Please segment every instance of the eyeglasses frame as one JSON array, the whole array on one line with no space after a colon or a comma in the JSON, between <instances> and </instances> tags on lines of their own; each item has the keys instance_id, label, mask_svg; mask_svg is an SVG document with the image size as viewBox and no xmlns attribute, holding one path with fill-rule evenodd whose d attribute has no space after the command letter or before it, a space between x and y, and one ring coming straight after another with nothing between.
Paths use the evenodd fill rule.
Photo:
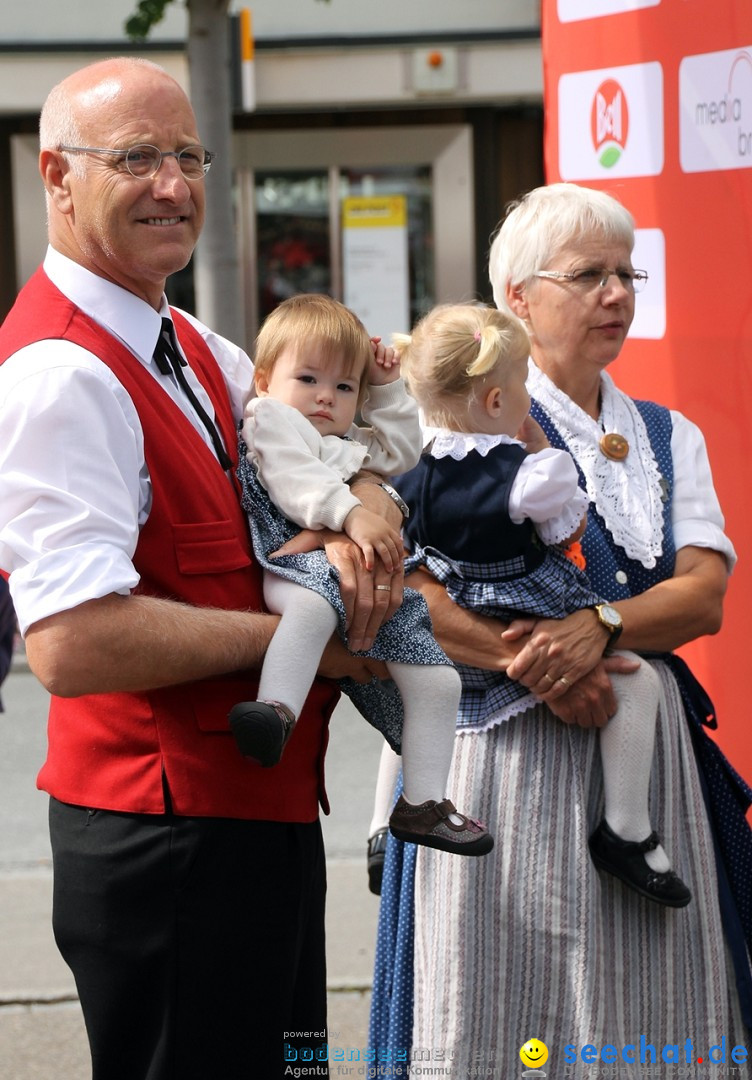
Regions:
<instances>
[{"instance_id":1,"label":"eyeglasses frame","mask_svg":"<svg viewBox=\"0 0 752 1080\"><path fill-rule=\"evenodd\" d=\"M582 273L594 270L599 270L602 276L597 283L600 289L605 289L611 276L617 276L621 283L625 284L621 279L621 275L628 272L617 268L612 269L601 267L585 267L567 272L552 270L538 270L533 273L533 277L555 280L562 280L577 284L578 279ZM634 293L639 293L650 277L645 270L635 269L631 271L631 288ZM635 286L635 282L640 282L639 288Z\"/></svg>"},{"instance_id":2,"label":"eyeglasses frame","mask_svg":"<svg viewBox=\"0 0 752 1080\"><path fill-rule=\"evenodd\" d=\"M124 149L117 149L94 147L84 147L65 145L58 146L59 152L107 154L118 155L124 159L127 171L134 179L143 180L151 180L157 175L165 158L170 156L175 157L181 169L181 175L189 182L203 179L208 172L215 158L216 154L200 144L192 144L177 151L162 151L152 144L140 143ZM127 162L127 155L138 148L153 150L160 155L159 161L153 172L147 175L141 176L132 172ZM185 174L180 163L180 156L187 151L195 149L199 147L204 151L205 159L202 165L203 172L201 176L189 176Z\"/></svg>"}]
</instances>

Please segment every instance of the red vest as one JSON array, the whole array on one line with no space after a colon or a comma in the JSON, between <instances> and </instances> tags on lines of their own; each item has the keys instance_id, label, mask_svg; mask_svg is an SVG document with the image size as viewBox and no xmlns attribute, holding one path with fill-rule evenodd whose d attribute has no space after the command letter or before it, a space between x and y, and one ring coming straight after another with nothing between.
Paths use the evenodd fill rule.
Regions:
<instances>
[{"instance_id":1,"label":"red vest","mask_svg":"<svg viewBox=\"0 0 752 1080\"><path fill-rule=\"evenodd\" d=\"M228 729L227 714L234 703L256 696L257 674L240 672L154 691L87 695L72 699L51 697L48 756L37 785L61 801L104 809L149 813L164 811L162 775L166 777L175 810L178 814L303 822L316 820L319 798L324 802L323 767L328 718L338 696L331 683L316 682L280 765L266 770L242 758ZM0 330L0 363L22 347L38 340L64 338L84 347L108 365L134 401L143 428L145 456L152 484L153 505L139 538L133 562L141 578L136 592L230 610L263 610L260 569L253 559L247 522L237 492L196 430L151 375L121 343L69 301L39 269L24 288ZM173 311L177 335L192 367L213 403L220 432L233 462L237 464L236 431L222 374L204 340L186 320Z\"/></svg>"}]
</instances>

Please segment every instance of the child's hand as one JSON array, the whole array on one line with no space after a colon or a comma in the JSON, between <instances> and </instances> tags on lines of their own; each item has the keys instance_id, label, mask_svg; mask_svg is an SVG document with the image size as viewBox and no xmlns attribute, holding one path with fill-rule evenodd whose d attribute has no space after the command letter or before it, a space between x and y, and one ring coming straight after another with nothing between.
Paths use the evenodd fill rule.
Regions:
<instances>
[{"instance_id":1,"label":"child's hand","mask_svg":"<svg viewBox=\"0 0 752 1080\"><path fill-rule=\"evenodd\" d=\"M402 540L399 533L388 525L381 517L358 505L346 516L344 523L344 531L362 551L366 568L372 570L377 555L389 573L393 572L402 564L403 552Z\"/></svg>"},{"instance_id":2,"label":"child's hand","mask_svg":"<svg viewBox=\"0 0 752 1080\"><path fill-rule=\"evenodd\" d=\"M371 340L373 352L373 356L369 365L368 383L372 385L384 385L396 381L400 376L400 354L391 346L385 346L379 337L373 337Z\"/></svg>"},{"instance_id":3,"label":"child's hand","mask_svg":"<svg viewBox=\"0 0 752 1080\"><path fill-rule=\"evenodd\" d=\"M516 435L517 439L525 443L528 453L536 453L542 450L550 447L550 443L540 425L535 421L531 415L528 415L524 421Z\"/></svg>"}]
</instances>

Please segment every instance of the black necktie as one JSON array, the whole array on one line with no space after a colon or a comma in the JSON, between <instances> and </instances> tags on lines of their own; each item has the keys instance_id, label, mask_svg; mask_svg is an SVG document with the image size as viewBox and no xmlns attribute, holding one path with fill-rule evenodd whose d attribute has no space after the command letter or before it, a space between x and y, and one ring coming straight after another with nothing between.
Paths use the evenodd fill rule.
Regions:
<instances>
[{"instance_id":1,"label":"black necktie","mask_svg":"<svg viewBox=\"0 0 752 1080\"><path fill-rule=\"evenodd\" d=\"M170 319L163 318L161 331L154 352L154 358L161 373L166 375L173 373L181 389L185 394L210 436L220 463L226 471L232 467L232 463L226 451L215 425L197 398L186 378L183 368L186 363L178 351L173 338L173 325Z\"/></svg>"}]
</instances>

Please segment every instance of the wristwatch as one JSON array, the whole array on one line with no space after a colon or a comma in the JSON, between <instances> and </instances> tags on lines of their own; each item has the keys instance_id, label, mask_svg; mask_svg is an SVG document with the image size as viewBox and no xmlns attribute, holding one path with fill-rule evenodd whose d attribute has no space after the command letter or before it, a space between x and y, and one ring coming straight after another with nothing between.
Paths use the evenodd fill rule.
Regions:
<instances>
[{"instance_id":1,"label":"wristwatch","mask_svg":"<svg viewBox=\"0 0 752 1080\"><path fill-rule=\"evenodd\" d=\"M386 492L399 508L405 520L410 516L410 510L408 505L395 489L389 484L385 482L381 482L379 486Z\"/></svg>"},{"instance_id":2,"label":"wristwatch","mask_svg":"<svg viewBox=\"0 0 752 1080\"><path fill-rule=\"evenodd\" d=\"M616 609L607 603L602 603L593 605L593 609L596 613L600 624L608 630L610 636L606 644L606 648L613 648L623 628L622 617Z\"/></svg>"}]
</instances>

